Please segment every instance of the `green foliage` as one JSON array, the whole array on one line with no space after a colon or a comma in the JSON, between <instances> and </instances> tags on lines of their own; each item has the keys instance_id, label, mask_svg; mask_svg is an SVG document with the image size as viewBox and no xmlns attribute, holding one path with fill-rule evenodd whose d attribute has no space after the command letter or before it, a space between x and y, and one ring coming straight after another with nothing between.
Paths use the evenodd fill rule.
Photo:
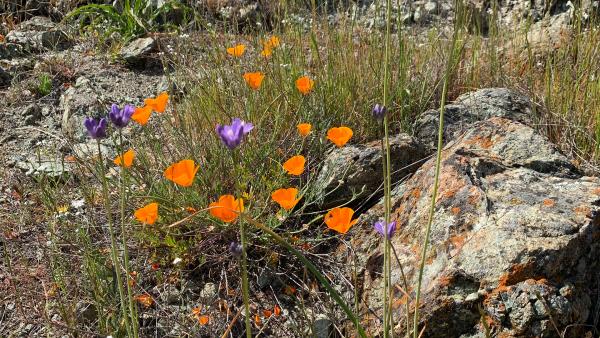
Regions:
<instances>
[{"instance_id":1,"label":"green foliage","mask_svg":"<svg viewBox=\"0 0 600 338\"><path fill-rule=\"evenodd\" d=\"M45 95L51 94L50 93L52 89L52 80L49 74L45 73L44 73L39 76L39 81L37 89L39 94L42 96L47 96Z\"/></svg>"},{"instance_id":2,"label":"green foliage","mask_svg":"<svg viewBox=\"0 0 600 338\"><path fill-rule=\"evenodd\" d=\"M96 31L102 32L105 36L109 36L117 32L125 41L138 37L148 32L163 30L177 30L177 24L183 24L189 21L191 10L177 0L170 0L158 8L152 4L147 0L126 0L118 2L116 6L100 4L91 4L79 7L68 14L67 19L79 19L82 26L91 28ZM180 22L167 22L175 19L170 17L170 15L175 13L180 16Z\"/></svg>"}]
</instances>

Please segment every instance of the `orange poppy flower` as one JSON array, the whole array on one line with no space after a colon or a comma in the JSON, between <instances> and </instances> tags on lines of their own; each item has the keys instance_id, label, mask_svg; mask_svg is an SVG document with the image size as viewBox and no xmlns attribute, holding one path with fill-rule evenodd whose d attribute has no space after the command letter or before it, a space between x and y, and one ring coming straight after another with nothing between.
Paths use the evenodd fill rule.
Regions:
<instances>
[{"instance_id":1,"label":"orange poppy flower","mask_svg":"<svg viewBox=\"0 0 600 338\"><path fill-rule=\"evenodd\" d=\"M154 224L158 217L158 211L159 203L153 202L141 208L137 209L134 213L134 217L139 221L145 224L149 224L150 225Z\"/></svg>"},{"instance_id":2,"label":"orange poppy flower","mask_svg":"<svg viewBox=\"0 0 600 338\"><path fill-rule=\"evenodd\" d=\"M253 72L249 73L244 73L243 77L248 85L248 86L254 90L258 90L259 89L264 78L265 77L263 73L259 72Z\"/></svg>"},{"instance_id":3,"label":"orange poppy flower","mask_svg":"<svg viewBox=\"0 0 600 338\"><path fill-rule=\"evenodd\" d=\"M262 42L265 49L269 48L270 49L274 48L279 47L280 43L279 37L275 36L271 36L268 40Z\"/></svg>"},{"instance_id":4,"label":"orange poppy flower","mask_svg":"<svg viewBox=\"0 0 600 338\"><path fill-rule=\"evenodd\" d=\"M263 315L266 319L267 318L271 317L273 313L272 312L271 310L266 309L264 310L263 311Z\"/></svg>"},{"instance_id":5,"label":"orange poppy flower","mask_svg":"<svg viewBox=\"0 0 600 338\"><path fill-rule=\"evenodd\" d=\"M300 155L296 155L289 159L283 164L283 168L287 171L287 173L291 175L298 176L302 174L304 170L306 160L305 160L304 156Z\"/></svg>"},{"instance_id":6,"label":"orange poppy flower","mask_svg":"<svg viewBox=\"0 0 600 338\"><path fill-rule=\"evenodd\" d=\"M197 317L199 324L203 326L208 325L209 321L209 316L205 315L201 315Z\"/></svg>"},{"instance_id":7,"label":"orange poppy flower","mask_svg":"<svg viewBox=\"0 0 600 338\"><path fill-rule=\"evenodd\" d=\"M164 177L183 187L188 187L192 185L195 175L199 168L199 166L196 166L194 161L190 159L186 159L173 164L167 168L164 172Z\"/></svg>"},{"instance_id":8,"label":"orange poppy flower","mask_svg":"<svg viewBox=\"0 0 600 338\"><path fill-rule=\"evenodd\" d=\"M261 52L261 56L265 57L266 58L270 57L272 54L272 50L271 48L267 48L265 47Z\"/></svg>"},{"instance_id":9,"label":"orange poppy flower","mask_svg":"<svg viewBox=\"0 0 600 338\"><path fill-rule=\"evenodd\" d=\"M314 86L314 81L310 78L307 76L303 76L299 78L295 81L296 87L303 95L305 95L309 94L312 90Z\"/></svg>"},{"instance_id":10,"label":"orange poppy flower","mask_svg":"<svg viewBox=\"0 0 600 338\"><path fill-rule=\"evenodd\" d=\"M135 156L135 152L131 149L130 149L124 153L123 154L116 157L113 161L114 164L118 166L122 166L127 168L131 167L133 160Z\"/></svg>"},{"instance_id":11,"label":"orange poppy flower","mask_svg":"<svg viewBox=\"0 0 600 338\"><path fill-rule=\"evenodd\" d=\"M345 145L350 139L353 135L353 131L349 128L344 126L340 127L335 127L328 130L327 134L327 138L338 147L341 147Z\"/></svg>"},{"instance_id":12,"label":"orange poppy flower","mask_svg":"<svg viewBox=\"0 0 600 338\"><path fill-rule=\"evenodd\" d=\"M281 312L281 308L277 305L275 305L274 308L274 312L275 316L278 316L276 317L280 316Z\"/></svg>"},{"instance_id":13,"label":"orange poppy flower","mask_svg":"<svg viewBox=\"0 0 600 338\"><path fill-rule=\"evenodd\" d=\"M151 306L154 302L152 297L149 294L145 293L147 294L136 295L134 298L134 299L145 307L147 308Z\"/></svg>"},{"instance_id":14,"label":"orange poppy flower","mask_svg":"<svg viewBox=\"0 0 600 338\"><path fill-rule=\"evenodd\" d=\"M152 110L156 111L158 113L162 113L166 110L166 105L169 99L169 96L167 92L163 92L160 94L155 98L148 98L144 100L144 102L146 106L150 106Z\"/></svg>"},{"instance_id":15,"label":"orange poppy flower","mask_svg":"<svg viewBox=\"0 0 600 338\"><path fill-rule=\"evenodd\" d=\"M297 204L300 199L296 198L298 193L298 189L294 188L289 188L287 189L279 189L275 191L271 194L272 199L281 206L280 207L286 210L291 210Z\"/></svg>"},{"instance_id":16,"label":"orange poppy flower","mask_svg":"<svg viewBox=\"0 0 600 338\"><path fill-rule=\"evenodd\" d=\"M232 56L237 57L239 57L243 55L245 51L246 46L244 44L240 44L233 47L227 48L227 53Z\"/></svg>"},{"instance_id":17,"label":"orange poppy flower","mask_svg":"<svg viewBox=\"0 0 600 338\"><path fill-rule=\"evenodd\" d=\"M351 220L354 213L353 209L346 207L342 208L335 208L329 211L325 216L324 221L329 228L338 232L344 234L358 221L356 220Z\"/></svg>"},{"instance_id":18,"label":"orange poppy flower","mask_svg":"<svg viewBox=\"0 0 600 338\"><path fill-rule=\"evenodd\" d=\"M226 223L234 222L237 218L239 213L243 212L244 210L243 200L241 198L237 199L232 195L222 195L217 202L213 202L209 204L210 210L210 214L215 217Z\"/></svg>"},{"instance_id":19,"label":"orange poppy flower","mask_svg":"<svg viewBox=\"0 0 600 338\"><path fill-rule=\"evenodd\" d=\"M311 132L312 126L310 123L300 123L302 124L298 124L297 127L298 131L301 136L305 137Z\"/></svg>"},{"instance_id":20,"label":"orange poppy flower","mask_svg":"<svg viewBox=\"0 0 600 338\"><path fill-rule=\"evenodd\" d=\"M255 325L258 327L260 327L262 325L262 321L257 313L254 318Z\"/></svg>"},{"instance_id":21,"label":"orange poppy flower","mask_svg":"<svg viewBox=\"0 0 600 338\"><path fill-rule=\"evenodd\" d=\"M134 113L131 117L131 119L135 121L142 126L146 124L151 116L152 111L152 107L148 105L143 106L145 107L136 107Z\"/></svg>"}]
</instances>

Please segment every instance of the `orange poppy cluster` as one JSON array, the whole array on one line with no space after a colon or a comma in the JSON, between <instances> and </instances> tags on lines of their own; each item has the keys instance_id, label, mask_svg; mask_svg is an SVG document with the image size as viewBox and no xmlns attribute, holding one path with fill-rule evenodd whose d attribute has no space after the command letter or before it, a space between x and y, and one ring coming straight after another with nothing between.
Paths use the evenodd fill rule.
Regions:
<instances>
[{"instance_id":1,"label":"orange poppy cluster","mask_svg":"<svg viewBox=\"0 0 600 338\"><path fill-rule=\"evenodd\" d=\"M231 223L236 221L244 211L244 200L233 195L227 194L221 196L215 201L209 203L208 210L211 216L225 223ZM163 173L164 178L181 187L191 187L200 166L193 159L184 159L170 165ZM328 228L341 234L346 234L357 221L354 217L354 210L347 207L339 207L329 210L324 216L324 222ZM165 92L156 97L144 100L144 106L136 108L132 119L143 126L148 122L153 112L164 113L170 96ZM298 204L302 198L302 194L298 187L288 187L275 190L271 194L271 198L279 207L287 212L291 212ZM134 211L134 218L145 225L152 225L156 223L159 217L159 203L152 202ZM326 138L337 147L344 147L353 136L353 131L348 126L331 127L326 134ZM283 170L290 176L301 176L305 171L307 160L303 155L295 155L285 161L282 165ZM241 75L250 89L256 91L260 89L266 76L261 72L248 72ZM295 80L295 88L303 95L309 95L313 90L316 82L308 76L301 76ZM133 150L129 149L116 157L113 161L115 165L125 168L131 167L136 155ZM274 49L280 46L279 37L273 36L262 42L263 48L261 55L267 57L271 56ZM191 313L201 326L209 325L210 318L207 314L203 314L200 308L194 308ZM299 136L306 139L313 133L313 126L309 123L301 123L296 126ZM247 49L242 43L226 49L227 54L233 57L242 57ZM146 307L152 306L153 300L151 296L146 293L135 297L136 301ZM263 318L281 315L281 308L276 304L273 310L263 310ZM256 325L261 325L261 317L257 313L254 319ZM195 208L189 207L181 209L193 213L197 212Z\"/></svg>"},{"instance_id":2,"label":"orange poppy cluster","mask_svg":"<svg viewBox=\"0 0 600 338\"><path fill-rule=\"evenodd\" d=\"M152 112L162 113L165 111L169 98L168 92L163 92L155 98L148 98L144 100L144 106L140 107L136 107L131 119L135 121L142 126L146 124L151 116Z\"/></svg>"}]
</instances>

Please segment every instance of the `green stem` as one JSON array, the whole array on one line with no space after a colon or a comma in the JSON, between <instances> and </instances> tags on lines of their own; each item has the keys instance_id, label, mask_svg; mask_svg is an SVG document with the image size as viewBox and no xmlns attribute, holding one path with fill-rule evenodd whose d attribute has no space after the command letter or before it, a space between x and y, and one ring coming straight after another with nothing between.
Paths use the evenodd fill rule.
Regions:
<instances>
[{"instance_id":1,"label":"green stem","mask_svg":"<svg viewBox=\"0 0 600 338\"><path fill-rule=\"evenodd\" d=\"M124 164L124 160L123 155L125 150L123 144L122 130L119 128L119 142L122 159L121 172L120 210L121 222L121 234L123 249L123 257L127 283L126 282L127 294L127 300L129 313L132 323L133 337L138 338L138 320L130 284L127 279L130 278L131 269L129 263L129 257L125 225L125 211L126 197L127 175L127 170Z\"/></svg>"},{"instance_id":2,"label":"green stem","mask_svg":"<svg viewBox=\"0 0 600 338\"><path fill-rule=\"evenodd\" d=\"M444 78L439 114L438 137L437 141L436 164L433 190L432 194L430 207L423 246L422 248L415 301L415 309L413 327L413 337L418 338L419 332L419 307L421 292L422 282L427 253L432 223L435 212L436 201L439 185L439 179L441 167L441 162L443 142L444 112L450 74L452 68L454 52L456 45L458 27L455 27L446 71Z\"/></svg>"},{"instance_id":3,"label":"green stem","mask_svg":"<svg viewBox=\"0 0 600 338\"><path fill-rule=\"evenodd\" d=\"M240 232L240 240L242 248L242 252L240 258L242 286L242 296L244 305L246 336L248 338L252 338L252 328L250 318L249 293L248 271L247 260L247 241L245 223L243 220L239 220ZM236 177L240 177L239 169L241 165L240 161L242 157L238 157L236 150L232 150L232 155L233 167L238 172ZM236 190L241 193L241 188L238 181L236 181Z\"/></svg>"},{"instance_id":4,"label":"green stem","mask_svg":"<svg viewBox=\"0 0 600 338\"><path fill-rule=\"evenodd\" d=\"M354 324L360 337L366 338L367 336L358 319L347 304L329 283L327 280L309 260L284 239L268 227L253 219L242 214L241 216L250 223L268 234L300 260L303 264L324 287L329 293L334 300L342 309Z\"/></svg>"},{"instance_id":5,"label":"green stem","mask_svg":"<svg viewBox=\"0 0 600 338\"><path fill-rule=\"evenodd\" d=\"M100 140L97 140L97 146L100 168L99 168L102 184L102 191L105 207L111 242L111 258L113 262L117 286L121 304L121 309L122 313L126 312L127 306L125 300L125 295L121 277L120 262L117 251L117 243L113 225L112 215L108 190L108 185L105 174L104 168L104 164L102 156ZM125 314L124 319L129 338L132 336L132 330L129 316Z\"/></svg>"},{"instance_id":6,"label":"green stem","mask_svg":"<svg viewBox=\"0 0 600 338\"><path fill-rule=\"evenodd\" d=\"M241 259L242 281L242 293L244 305L245 315L246 338L252 338L252 329L250 320L249 297L248 273L247 268L246 240L246 232L244 222L240 219L240 234L242 250Z\"/></svg>"},{"instance_id":7,"label":"green stem","mask_svg":"<svg viewBox=\"0 0 600 338\"><path fill-rule=\"evenodd\" d=\"M384 129L385 154L384 177L384 187L385 193L384 202L385 206L384 233L384 262L383 315L384 319L383 334L384 338L390 337L389 329L393 326L393 316L391 313L391 308L388 301L388 295L391 295L390 280L391 276L390 241L387 230L390 222L391 206L391 166L389 140L389 123L388 114L386 114L383 121ZM384 67L383 100L383 106L388 107L388 94L390 57L391 37L391 0L386 0L386 29L385 44ZM393 332L390 334L393 336Z\"/></svg>"}]
</instances>

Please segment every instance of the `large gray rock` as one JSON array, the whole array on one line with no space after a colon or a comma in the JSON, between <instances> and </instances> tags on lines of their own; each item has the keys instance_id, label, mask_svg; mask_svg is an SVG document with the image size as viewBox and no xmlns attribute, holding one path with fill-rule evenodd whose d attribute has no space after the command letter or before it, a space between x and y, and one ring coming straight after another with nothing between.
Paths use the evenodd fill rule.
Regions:
<instances>
[{"instance_id":1,"label":"large gray rock","mask_svg":"<svg viewBox=\"0 0 600 338\"><path fill-rule=\"evenodd\" d=\"M381 141L376 141L363 145L350 145L334 150L327 156L314 184L314 189L311 193L321 206L329 207L345 203L354 198L368 199L375 194L381 194L383 181ZM422 161L428 154L427 148L420 143L416 139L405 134L399 134L390 139L392 179L393 183L412 173L421 165Z\"/></svg>"},{"instance_id":2,"label":"large gray rock","mask_svg":"<svg viewBox=\"0 0 600 338\"><path fill-rule=\"evenodd\" d=\"M445 106L444 115L444 143L454 139L466 130L475 122L487 119L491 117L503 117L524 123L529 124L533 121L532 104L530 100L525 96L505 88L487 88L472 92L466 93L458 97L453 104L449 104ZM422 113L415 122L414 129L415 137L433 148L437 147L437 140L439 121L439 109L431 109Z\"/></svg>"},{"instance_id":3,"label":"large gray rock","mask_svg":"<svg viewBox=\"0 0 600 338\"><path fill-rule=\"evenodd\" d=\"M42 17L35 17L20 24L18 28L10 32L6 36L6 41L9 43L16 44L22 46L23 50L30 52L39 52L47 50L61 50L67 48L70 44L70 39L67 34L48 18Z\"/></svg>"},{"instance_id":4,"label":"large gray rock","mask_svg":"<svg viewBox=\"0 0 600 338\"><path fill-rule=\"evenodd\" d=\"M585 324L592 312L598 286L600 219L600 178L581 176L565 156L559 153L554 145L525 125L503 118L494 117L476 124L443 151L440 184L424 271L421 326L426 326L424 337L482 337L478 306L482 306L496 335L502 333L504 337L557 337L550 321L554 319L561 331L569 325ZM396 288L394 297L401 303L408 301L413 307L420 252L428 217L436 162L432 159L426 163L406 182L393 192L393 219L398 222L398 231L391 241L403 269L392 259L392 283L410 291L410 297L404 297ZM382 283L380 276L383 246L380 236L372 230L371 222L383 216L383 207L380 203L362 216L354 231L350 245L357 254L364 283L360 287L370 309L381 315L380 299ZM567 337L582 337L583 326L571 326ZM395 309L396 323L403 323L405 306ZM403 273L408 281L407 287L403 281ZM545 308L551 309L552 317Z\"/></svg>"}]
</instances>

